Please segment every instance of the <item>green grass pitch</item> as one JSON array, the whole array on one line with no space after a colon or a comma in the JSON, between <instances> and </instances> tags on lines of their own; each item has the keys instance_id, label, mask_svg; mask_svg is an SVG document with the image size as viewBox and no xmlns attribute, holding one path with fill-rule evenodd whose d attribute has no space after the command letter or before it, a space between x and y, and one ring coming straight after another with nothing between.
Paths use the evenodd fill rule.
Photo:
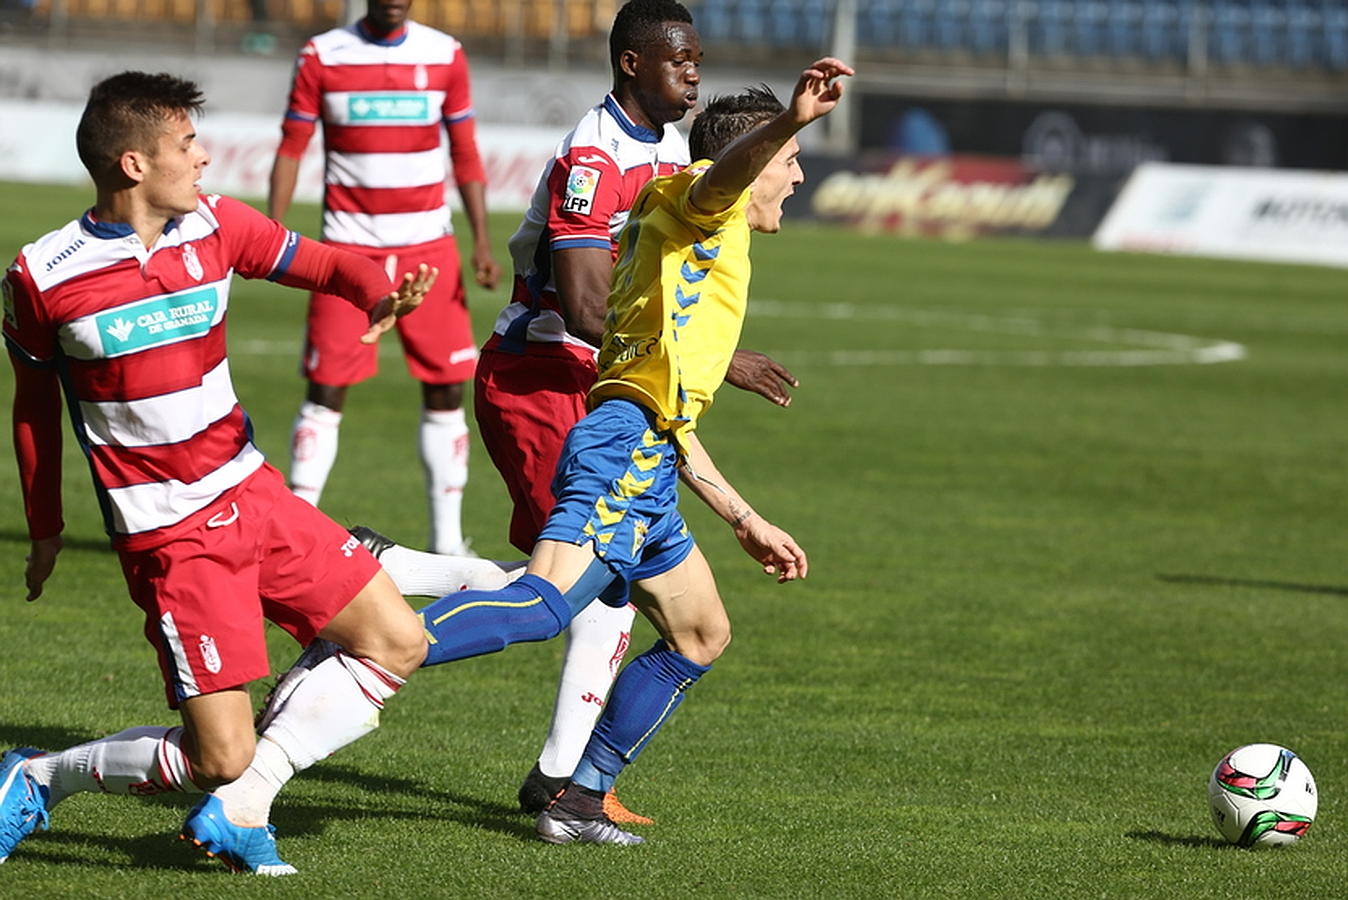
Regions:
<instances>
[{"instance_id":1,"label":"green grass pitch","mask_svg":"<svg viewBox=\"0 0 1348 900\"><path fill-rule=\"evenodd\" d=\"M174 841L187 801L76 796L0 869L3 896L217 896L237 890L258 896L1343 897L1348 808L1346 491L1348 318L1343 271L1096 253L1079 244L995 240L959 245L871 236L789 222L782 235L755 238L754 298L742 345L781 355L803 382L789 411L725 388L700 431L723 470L761 512L792 532L812 555L809 581L780 587L755 569L723 525L689 503L688 515L714 568L737 631L731 648L620 785L626 803L657 818L642 848L549 847L531 840L531 823L513 811L514 793L545 733L562 646L556 641L420 673L387 709L382 729L294 779L274 808L283 856L302 872L289 880L242 882ZM1 478L0 743L60 747L134 725L170 723L152 654L102 533L82 461L67 439L67 548L42 600L23 602L24 527L16 478ZM411 544L425 540L426 517L414 441L418 392L392 352L378 378L352 391L325 509L344 524L367 523ZM1205 779L1224 751L1254 740L1286 744L1304 757L1321 786L1319 821L1302 843L1283 851L1245 852L1221 844L1206 817ZM305 297L274 285L238 282L230 328L235 382L265 452L284 470L288 430L303 389L296 369ZM11 259L23 242L65 222L88 205L85 190L0 184L0 253ZM465 526L484 555L507 555L505 493L481 446L475 444ZM485 336L504 295L472 291L478 335ZM272 661L281 669L296 649L274 631ZM492 221L501 260L513 216ZM312 232L317 216L307 207L290 223ZM654 638L643 622L632 642L640 650Z\"/></svg>"}]
</instances>

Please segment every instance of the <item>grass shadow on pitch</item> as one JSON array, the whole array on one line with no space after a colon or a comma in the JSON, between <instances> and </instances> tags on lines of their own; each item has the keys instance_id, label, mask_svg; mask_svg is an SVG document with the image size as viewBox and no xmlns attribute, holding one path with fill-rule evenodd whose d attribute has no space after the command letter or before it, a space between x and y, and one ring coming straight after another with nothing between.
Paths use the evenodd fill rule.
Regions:
<instances>
[{"instance_id":1,"label":"grass shadow on pitch","mask_svg":"<svg viewBox=\"0 0 1348 900\"><path fill-rule=\"evenodd\" d=\"M319 764L305 771L301 777L305 779L355 787L372 794L372 807L361 812L371 817L420 818L437 821L452 820L474 827L494 830L504 834L533 838L533 819L520 813L516 806L485 800L469 794L438 790L418 781L372 773L351 767ZM294 834L315 831L315 813L328 808L297 803ZM274 810L274 820L280 828L289 815L279 803ZM349 818L354 810L332 807L331 814ZM396 797L406 798L411 804L400 809L401 803L389 800Z\"/></svg>"},{"instance_id":2,"label":"grass shadow on pitch","mask_svg":"<svg viewBox=\"0 0 1348 900\"><path fill-rule=\"evenodd\" d=\"M108 552L111 548L110 539L106 537L101 538L72 536L65 535L63 539L63 550L72 550ZM27 546L31 543L28 532L11 529L0 529L0 542L10 542Z\"/></svg>"},{"instance_id":3,"label":"grass shadow on pitch","mask_svg":"<svg viewBox=\"0 0 1348 900\"><path fill-rule=\"evenodd\" d=\"M1171 846L1186 847L1197 849L1239 849L1234 845L1220 839L1195 835L1181 835L1169 834L1154 830L1126 832L1124 836L1130 839Z\"/></svg>"},{"instance_id":4,"label":"grass shadow on pitch","mask_svg":"<svg viewBox=\"0 0 1348 900\"><path fill-rule=\"evenodd\" d=\"M1298 583L1273 580L1247 579L1213 576L1180 574L1157 574L1157 579L1168 583L1251 588L1337 596L1348 596L1348 586L1320 585Z\"/></svg>"},{"instance_id":5,"label":"grass shadow on pitch","mask_svg":"<svg viewBox=\"0 0 1348 900\"><path fill-rule=\"evenodd\" d=\"M61 750L105 736L108 732L96 732L39 724L20 724L0 721L0 752L13 747L30 747L45 751Z\"/></svg>"}]
</instances>

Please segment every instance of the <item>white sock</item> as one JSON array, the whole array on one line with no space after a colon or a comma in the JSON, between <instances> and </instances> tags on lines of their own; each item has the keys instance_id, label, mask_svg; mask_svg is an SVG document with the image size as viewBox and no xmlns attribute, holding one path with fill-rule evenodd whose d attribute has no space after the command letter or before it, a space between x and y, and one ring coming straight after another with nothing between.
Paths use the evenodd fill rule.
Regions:
<instances>
[{"instance_id":1,"label":"white sock","mask_svg":"<svg viewBox=\"0 0 1348 900\"><path fill-rule=\"evenodd\" d=\"M262 736L280 747L295 771L301 771L378 727L380 710L388 699L406 682L371 660L339 652L315 666L294 690Z\"/></svg>"},{"instance_id":2,"label":"white sock","mask_svg":"<svg viewBox=\"0 0 1348 900\"><path fill-rule=\"evenodd\" d=\"M567 645L549 734L538 760L542 773L552 777L570 777L579 762L629 644L635 610L630 604L615 609L596 599L573 619L567 630Z\"/></svg>"},{"instance_id":3,"label":"white sock","mask_svg":"<svg viewBox=\"0 0 1348 900\"><path fill-rule=\"evenodd\" d=\"M27 768L37 781L49 790L48 809L53 807L70 795L81 792L96 792L142 796L170 792L201 792L190 779L190 765L181 749L182 727L133 727L104 738L31 759Z\"/></svg>"},{"instance_id":4,"label":"white sock","mask_svg":"<svg viewBox=\"0 0 1348 900\"><path fill-rule=\"evenodd\" d=\"M430 550L445 554L460 552L463 541L461 522L461 510L463 493L468 477L469 436L463 409L449 410L423 410L419 433L419 446L426 477L426 485L430 511Z\"/></svg>"},{"instance_id":5,"label":"white sock","mask_svg":"<svg viewBox=\"0 0 1348 900\"><path fill-rule=\"evenodd\" d=\"M289 483L293 493L316 507L335 461L338 450L339 428L343 413L306 400L302 403L292 427Z\"/></svg>"},{"instance_id":6,"label":"white sock","mask_svg":"<svg viewBox=\"0 0 1348 900\"><path fill-rule=\"evenodd\" d=\"M247 770L235 781L217 788L213 793L222 803L226 816L233 824L249 827L264 825L269 821L271 804L277 794L294 774L295 770L284 750L274 741L264 736L258 739L255 755Z\"/></svg>"},{"instance_id":7,"label":"white sock","mask_svg":"<svg viewBox=\"0 0 1348 900\"><path fill-rule=\"evenodd\" d=\"M524 573L527 560L505 562L469 557L446 555L413 550L397 544L380 553L379 562L393 579L399 590L403 595L438 597L464 589L483 590L496 590L511 582Z\"/></svg>"}]
</instances>

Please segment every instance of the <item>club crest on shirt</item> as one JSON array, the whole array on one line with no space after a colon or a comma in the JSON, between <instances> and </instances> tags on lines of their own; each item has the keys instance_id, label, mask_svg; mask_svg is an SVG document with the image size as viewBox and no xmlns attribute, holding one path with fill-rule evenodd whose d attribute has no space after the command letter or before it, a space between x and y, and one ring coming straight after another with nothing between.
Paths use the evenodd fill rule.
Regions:
<instances>
[{"instance_id":1,"label":"club crest on shirt","mask_svg":"<svg viewBox=\"0 0 1348 900\"><path fill-rule=\"evenodd\" d=\"M595 194L601 175L599 170L584 166L574 166L568 178L565 197L561 207L561 211L584 214L589 213L593 206Z\"/></svg>"},{"instance_id":2,"label":"club crest on shirt","mask_svg":"<svg viewBox=\"0 0 1348 900\"><path fill-rule=\"evenodd\" d=\"M194 245L190 243L182 245L182 257L185 268L188 273L194 280L199 281L204 277L204 270L199 259Z\"/></svg>"}]
</instances>

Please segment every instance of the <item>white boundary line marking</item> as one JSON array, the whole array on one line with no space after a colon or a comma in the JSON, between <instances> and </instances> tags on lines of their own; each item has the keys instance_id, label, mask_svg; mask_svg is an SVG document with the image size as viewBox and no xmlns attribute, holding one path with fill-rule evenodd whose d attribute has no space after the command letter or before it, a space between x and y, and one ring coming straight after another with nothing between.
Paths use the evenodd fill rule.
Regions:
<instances>
[{"instance_id":1,"label":"white boundary line marking","mask_svg":"<svg viewBox=\"0 0 1348 900\"><path fill-rule=\"evenodd\" d=\"M1134 367L1138 366L1212 364L1246 359L1246 347L1236 342L1171 333L1102 325L1052 324L1021 311L1007 316L938 310L864 306L841 302L817 304L769 300L751 300L751 314L772 318L806 318L818 321L870 321L1006 335L1044 337L1137 347L1133 349L1087 350L975 350L971 349L764 351L786 363L861 367L920 365L1032 367Z\"/></svg>"},{"instance_id":2,"label":"white boundary line marking","mask_svg":"<svg viewBox=\"0 0 1348 900\"><path fill-rule=\"evenodd\" d=\"M1096 324L1052 324L1032 312L1018 311L1004 315L859 305L841 302L816 304L793 301L753 299L750 315L768 318L795 318L829 322L878 322L1022 337L1045 337L1136 348L1132 349L1066 350L884 349L862 350L788 350L764 352L785 364L866 367L927 365L936 366L1041 367L1131 367L1173 365L1205 365L1245 360L1248 349L1240 343L1219 339ZM299 359L302 341L263 338L231 341L231 352L242 355L289 356ZM379 349L380 359L401 357L401 348L395 341L383 341Z\"/></svg>"}]
</instances>

